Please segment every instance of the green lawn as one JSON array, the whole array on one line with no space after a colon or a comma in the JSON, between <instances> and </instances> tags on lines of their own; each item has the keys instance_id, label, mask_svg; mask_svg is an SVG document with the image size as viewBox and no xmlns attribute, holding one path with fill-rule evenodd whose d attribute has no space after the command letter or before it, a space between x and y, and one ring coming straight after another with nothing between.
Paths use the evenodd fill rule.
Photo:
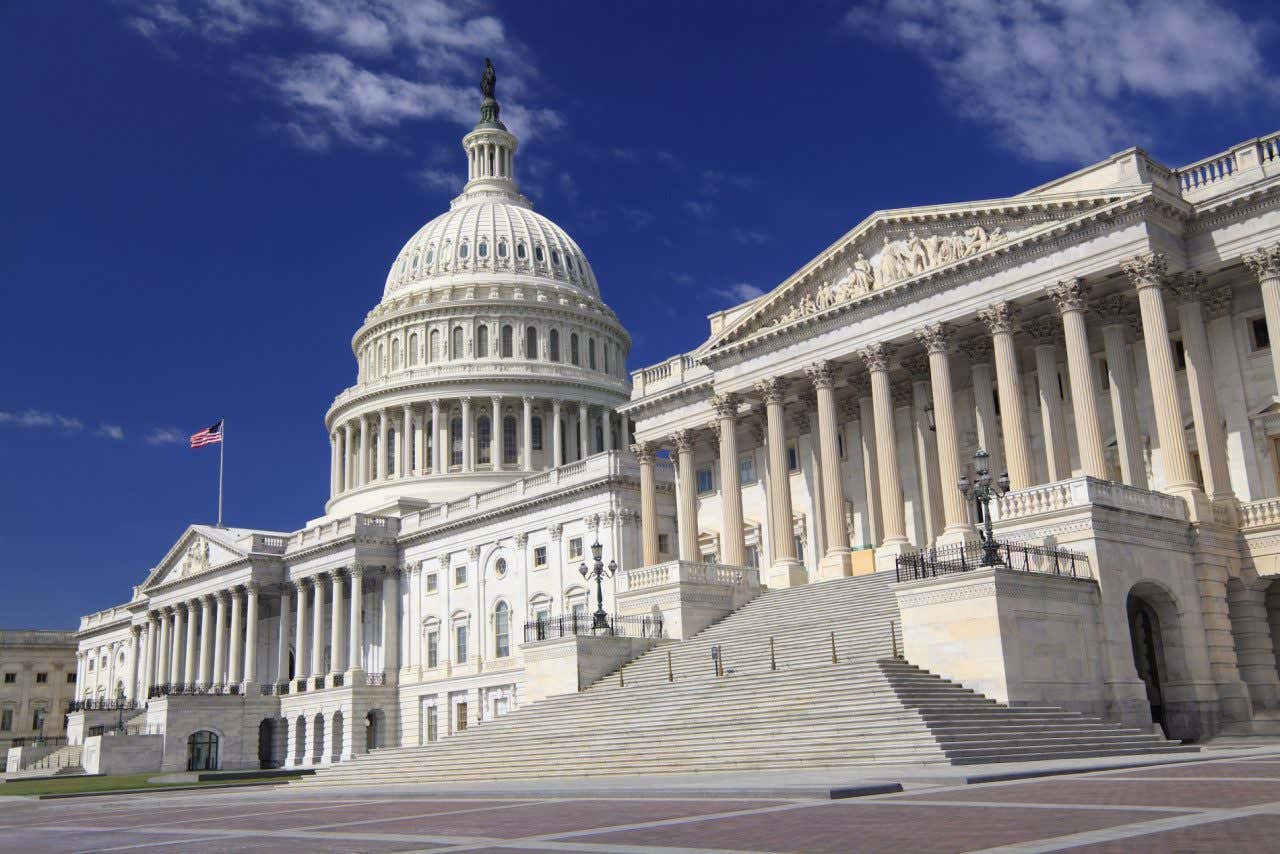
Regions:
<instances>
[{"instance_id":1,"label":"green lawn","mask_svg":"<svg viewBox=\"0 0 1280 854\"><path fill-rule=\"evenodd\" d=\"M157 784L148 782L148 778L158 776L159 771L146 774L103 776L66 777L42 780L17 780L0 784L0 796L22 796L123 790L132 789L162 789L180 786L232 785L270 780L282 783L299 775L227 780L213 780L200 783Z\"/></svg>"}]
</instances>

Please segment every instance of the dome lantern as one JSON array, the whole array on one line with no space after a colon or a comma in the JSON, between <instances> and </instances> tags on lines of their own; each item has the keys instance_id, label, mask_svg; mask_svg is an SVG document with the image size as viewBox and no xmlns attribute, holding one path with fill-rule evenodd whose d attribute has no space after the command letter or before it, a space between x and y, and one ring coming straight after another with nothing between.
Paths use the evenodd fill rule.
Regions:
<instances>
[{"instance_id":1,"label":"dome lantern","mask_svg":"<svg viewBox=\"0 0 1280 854\"><path fill-rule=\"evenodd\" d=\"M463 146L468 158L468 180L463 193L464 198L473 193L481 194L504 193L519 198L514 178L514 156L519 142L499 119L500 107L495 97L496 77L491 61L486 58L485 68L480 84L482 96L481 117L474 129L463 138Z\"/></svg>"}]
</instances>

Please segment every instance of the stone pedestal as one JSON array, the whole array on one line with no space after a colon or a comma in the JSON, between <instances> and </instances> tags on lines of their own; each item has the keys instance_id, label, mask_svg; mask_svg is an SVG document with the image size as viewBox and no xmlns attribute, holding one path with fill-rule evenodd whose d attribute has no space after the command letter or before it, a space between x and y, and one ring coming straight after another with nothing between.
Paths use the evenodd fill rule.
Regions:
<instances>
[{"instance_id":1,"label":"stone pedestal","mask_svg":"<svg viewBox=\"0 0 1280 854\"><path fill-rule=\"evenodd\" d=\"M620 572L617 599L619 615L626 617L649 617L662 622L663 636L678 640L690 637L748 602L761 592L759 574L755 569L684 561L672 561Z\"/></svg>"}]
</instances>

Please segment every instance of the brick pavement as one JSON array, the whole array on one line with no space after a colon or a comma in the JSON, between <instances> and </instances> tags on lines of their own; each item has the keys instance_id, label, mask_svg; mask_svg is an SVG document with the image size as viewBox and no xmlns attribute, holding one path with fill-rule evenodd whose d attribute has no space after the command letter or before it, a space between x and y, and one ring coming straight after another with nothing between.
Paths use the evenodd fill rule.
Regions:
<instances>
[{"instance_id":1,"label":"brick pavement","mask_svg":"<svg viewBox=\"0 0 1280 854\"><path fill-rule=\"evenodd\" d=\"M507 798L409 793L304 793L267 789L197 793L163 793L49 801L0 802L0 852L152 850L189 846L205 852L586 851L622 852L711 850L825 852L869 851L956 852L995 849L1007 851L1271 851L1280 832L1280 760L1241 757L979 785L928 785L897 794L839 801L752 797L635 796L538 798L525 791Z\"/></svg>"}]
</instances>

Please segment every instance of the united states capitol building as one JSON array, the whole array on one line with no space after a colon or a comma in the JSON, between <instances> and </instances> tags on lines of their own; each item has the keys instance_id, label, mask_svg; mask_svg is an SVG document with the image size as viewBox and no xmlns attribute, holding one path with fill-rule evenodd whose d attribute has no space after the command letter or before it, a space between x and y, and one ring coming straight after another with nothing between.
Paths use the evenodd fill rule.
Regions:
<instances>
[{"instance_id":1,"label":"united states capitol building","mask_svg":"<svg viewBox=\"0 0 1280 854\"><path fill-rule=\"evenodd\" d=\"M708 697L746 726L772 690L856 728L889 711L840 699L868 679L887 679L909 707L903 673L950 690L971 689L1003 714L1050 707L1141 746L1280 728L1280 444L1280 350L1268 336L1280 327L1280 134L1247 141L1190 166L1170 168L1135 148L1012 197L874 212L761 297L712 315L707 340L654 366L627 372L630 341L581 247L517 190L517 140L502 123L489 77L480 122L462 140L469 180L447 211L417 230L391 262L382 295L351 339L357 375L326 412L331 492L320 516L294 532L191 525L117 605L81 619L70 760L97 767L393 769L389 756L414 756L418 775L486 773L476 746L508 744L516 757L563 731L569 702L591 721L624 720L629 696L675 720ZM851 728L830 756L856 763L879 734ZM919 742L918 761L956 760L945 744ZM597 609L607 611L610 630L593 629ZM886 746L866 761L898 757Z\"/></svg>"}]
</instances>

